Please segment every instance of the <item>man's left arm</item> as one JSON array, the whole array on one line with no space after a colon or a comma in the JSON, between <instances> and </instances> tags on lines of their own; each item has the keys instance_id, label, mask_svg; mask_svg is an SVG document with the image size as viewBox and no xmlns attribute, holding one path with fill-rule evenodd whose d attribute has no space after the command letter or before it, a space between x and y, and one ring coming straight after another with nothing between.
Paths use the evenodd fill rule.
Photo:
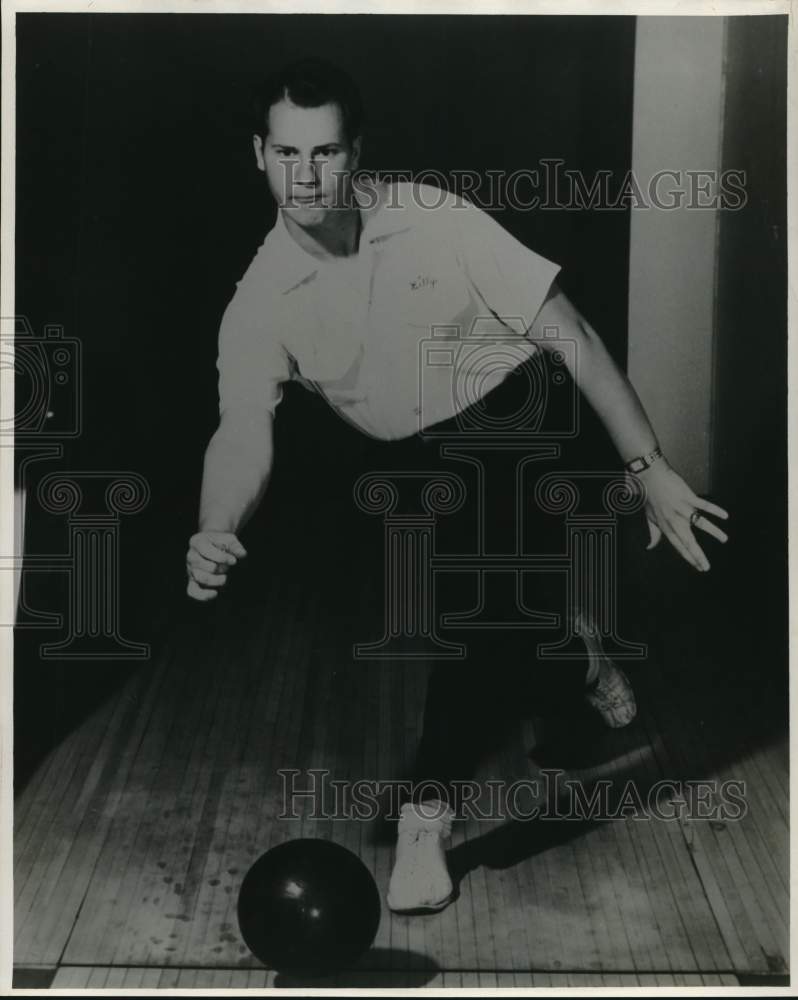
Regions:
<instances>
[{"instance_id":1,"label":"man's left arm","mask_svg":"<svg viewBox=\"0 0 798 1000\"><path fill-rule=\"evenodd\" d=\"M554 350L558 348L558 339L543 335L545 329L557 328L560 338L575 342L575 352L566 352L570 374L605 426L624 463L654 452L658 445L654 430L634 387L615 363L598 335L555 282L527 334L540 348ZM651 535L650 548L657 544L663 533L679 553L698 570L708 571L709 563L691 528L699 527L722 542L727 540L727 535L705 515L710 514L725 520L729 515L722 508L697 496L662 456L638 475L646 490L646 509Z\"/></svg>"}]
</instances>

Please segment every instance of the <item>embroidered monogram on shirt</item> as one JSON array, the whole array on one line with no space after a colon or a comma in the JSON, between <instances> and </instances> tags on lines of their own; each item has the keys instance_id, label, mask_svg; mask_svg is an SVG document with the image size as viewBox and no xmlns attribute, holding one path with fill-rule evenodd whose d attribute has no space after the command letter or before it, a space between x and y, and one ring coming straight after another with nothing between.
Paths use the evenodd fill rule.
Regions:
<instances>
[{"instance_id":1,"label":"embroidered monogram on shirt","mask_svg":"<svg viewBox=\"0 0 798 1000\"><path fill-rule=\"evenodd\" d=\"M410 287L414 290L419 290L425 288L434 288L437 283L437 279L426 275L420 275L410 281Z\"/></svg>"}]
</instances>

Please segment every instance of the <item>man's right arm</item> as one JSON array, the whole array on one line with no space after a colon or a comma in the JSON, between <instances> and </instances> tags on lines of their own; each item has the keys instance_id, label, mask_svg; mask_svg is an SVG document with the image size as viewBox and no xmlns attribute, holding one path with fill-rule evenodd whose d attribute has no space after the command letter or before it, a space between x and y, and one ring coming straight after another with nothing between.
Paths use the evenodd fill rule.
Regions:
<instances>
[{"instance_id":1,"label":"man's right arm","mask_svg":"<svg viewBox=\"0 0 798 1000\"><path fill-rule=\"evenodd\" d=\"M187 594L198 600L212 600L226 581L228 570L247 554L236 536L257 507L267 488L272 466L273 446L273 416L269 410L254 404L225 408L218 428L209 442L205 456L199 514L199 531L191 538L187 558L189 579Z\"/></svg>"}]
</instances>

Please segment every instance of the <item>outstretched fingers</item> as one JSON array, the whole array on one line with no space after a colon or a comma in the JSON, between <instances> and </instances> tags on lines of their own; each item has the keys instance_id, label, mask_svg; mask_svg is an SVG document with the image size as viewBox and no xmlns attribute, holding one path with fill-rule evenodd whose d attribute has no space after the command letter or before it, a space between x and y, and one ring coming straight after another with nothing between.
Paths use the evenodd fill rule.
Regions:
<instances>
[{"instance_id":1,"label":"outstretched fingers","mask_svg":"<svg viewBox=\"0 0 798 1000\"><path fill-rule=\"evenodd\" d=\"M721 542L724 543L728 541L728 535L721 529L711 521L702 516L693 519L693 526L711 535Z\"/></svg>"},{"instance_id":2,"label":"outstretched fingers","mask_svg":"<svg viewBox=\"0 0 798 1000\"><path fill-rule=\"evenodd\" d=\"M723 508L698 496L694 496L692 502L695 508L710 514L722 520L728 520L729 516L728 512Z\"/></svg>"},{"instance_id":3,"label":"outstretched fingers","mask_svg":"<svg viewBox=\"0 0 798 1000\"><path fill-rule=\"evenodd\" d=\"M710 569L710 565L703 551L697 542L689 526L689 522L685 522L684 527L669 523L664 526L663 530L670 542L683 558L700 572L705 572Z\"/></svg>"}]
</instances>

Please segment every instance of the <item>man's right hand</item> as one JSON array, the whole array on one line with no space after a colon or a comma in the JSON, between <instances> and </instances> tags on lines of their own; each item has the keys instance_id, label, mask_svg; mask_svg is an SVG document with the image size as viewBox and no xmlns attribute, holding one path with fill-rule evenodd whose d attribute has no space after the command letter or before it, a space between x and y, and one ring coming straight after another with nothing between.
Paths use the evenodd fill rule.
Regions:
<instances>
[{"instance_id":1,"label":"man's right hand","mask_svg":"<svg viewBox=\"0 0 798 1000\"><path fill-rule=\"evenodd\" d=\"M187 594L195 600L206 601L216 598L220 587L226 583L228 570L236 565L239 559L246 557L246 551L233 533L220 531L201 531L191 537L186 560L188 579Z\"/></svg>"}]
</instances>

